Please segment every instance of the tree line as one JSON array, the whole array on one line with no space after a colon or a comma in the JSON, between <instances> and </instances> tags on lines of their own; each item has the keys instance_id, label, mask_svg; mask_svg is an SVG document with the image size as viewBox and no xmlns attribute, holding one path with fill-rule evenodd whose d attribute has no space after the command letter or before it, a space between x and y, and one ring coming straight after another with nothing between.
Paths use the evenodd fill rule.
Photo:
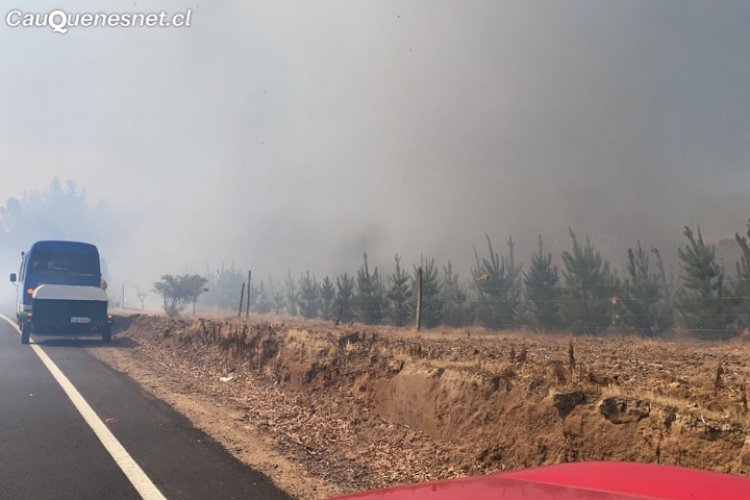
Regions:
<instances>
[{"instance_id":1,"label":"tree line","mask_svg":"<svg viewBox=\"0 0 750 500\"><path fill-rule=\"evenodd\" d=\"M570 231L570 247L561 254L562 268L553 263L552 254L545 251L542 236L526 270L516 258L513 238L507 238L505 252L501 255L487 236L485 252L475 252L469 283L462 281L450 262L441 267L432 258L423 258L409 269L404 266L400 257L395 254L392 274L384 276L376 266L370 266L366 252L357 273L319 279L308 271L295 278L290 275L279 284L270 278L249 284L247 296L252 312L286 314L342 322L360 321L367 324L409 325L414 321L417 304L417 269L422 268L422 323L425 327L481 325L493 329L525 327L542 330L597 334L614 327L652 337L661 335L677 326L690 330L698 337L726 339L750 327L750 222L745 235L734 234L743 255L729 273L717 262L715 246L705 243L700 229L684 228L685 245L678 249L681 271L678 284L667 275L660 252L655 248L645 249L639 241L627 251L627 265L622 278L594 247L590 239ZM202 302L229 309L237 307L244 274L233 267L206 273L205 282L193 277L193 282L209 288Z\"/></svg>"}]
</instances>

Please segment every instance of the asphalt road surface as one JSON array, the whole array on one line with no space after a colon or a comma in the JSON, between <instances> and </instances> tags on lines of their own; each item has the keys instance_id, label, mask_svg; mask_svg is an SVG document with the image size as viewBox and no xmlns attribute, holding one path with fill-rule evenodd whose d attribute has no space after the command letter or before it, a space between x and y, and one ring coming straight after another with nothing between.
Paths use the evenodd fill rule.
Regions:
<instances>
[{"instance_id":1,"label":"asphalt road surface","mask_svg":"<svg viewBox=\"0 0 750 500\"><path fill-rule=\"evenodd\" d=\"M96 346L99 340L79 340L60 337L31 337L37 348L22 345L17 331L0 317L0 498L16 499L29 498L123 499L127 498L210 499L216 498L285 499L289 497L273 485L268 478L244 465L165 403L147 394L129 378L105 365L87 352L83 346Z\"/></svg>"}]
</instances>

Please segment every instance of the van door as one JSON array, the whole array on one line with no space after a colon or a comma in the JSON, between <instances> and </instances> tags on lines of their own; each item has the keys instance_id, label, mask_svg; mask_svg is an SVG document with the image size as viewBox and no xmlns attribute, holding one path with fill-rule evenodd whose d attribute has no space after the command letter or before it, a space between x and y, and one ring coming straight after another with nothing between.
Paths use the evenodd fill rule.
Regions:
<instances>
[{"instance_id":1,"label":"van door","mask_svg":"<svg viewBox=\"0 0 750 500\"><path fill-rule=\"evenodd\" d=\"M16 312L17 318L19 325L24 319L27 308L24 305L24 295L26 292L26 277L25 275L26 271L27 253L23 253L22 259L17 281L15 282L16 290ZM31 309L30 303L27 310Z\"/></svg>"}]
</instances>

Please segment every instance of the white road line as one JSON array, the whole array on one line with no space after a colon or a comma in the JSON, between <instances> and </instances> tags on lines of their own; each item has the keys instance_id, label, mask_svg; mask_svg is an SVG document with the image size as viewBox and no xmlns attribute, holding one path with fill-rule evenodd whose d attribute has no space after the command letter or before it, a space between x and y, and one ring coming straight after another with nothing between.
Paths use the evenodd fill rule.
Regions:
<instances>
[{"instance_id":1,"label":"white road line","mask_svg":"<svg viewBox=\"0 0 750 500\"><path fill-rule=\"evenodd\" d=\"M75 387L38 344L30 344L30 346L58 383L89 426L94 432L105 448L143 499L150 500L159 500L166 499L163 495L101 420ZM20 334L21 333L16 323L1 313L0 318L6 321Z\"/></svg>"}]
</instances>

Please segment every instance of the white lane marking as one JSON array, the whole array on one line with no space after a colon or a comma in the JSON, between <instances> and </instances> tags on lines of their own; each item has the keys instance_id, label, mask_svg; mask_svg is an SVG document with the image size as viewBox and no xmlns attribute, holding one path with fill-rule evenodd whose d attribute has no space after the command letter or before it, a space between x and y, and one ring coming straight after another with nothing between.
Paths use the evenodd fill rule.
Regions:
<instances>
[{"instance_id":1,"label":"white lane marking","mask_svg":"<svg viewBox=\"0 0 750 500\"><path fill-rule=\"evenodd\" d=\"M163 495L101 420L75 387L38 344L29 344L34 351L61 387L89 426L143 499L148 500L166 500ZM1 318L11 325L19 334L21 333L16 323L1 313Z\"/></svg>"}]
</instances>

